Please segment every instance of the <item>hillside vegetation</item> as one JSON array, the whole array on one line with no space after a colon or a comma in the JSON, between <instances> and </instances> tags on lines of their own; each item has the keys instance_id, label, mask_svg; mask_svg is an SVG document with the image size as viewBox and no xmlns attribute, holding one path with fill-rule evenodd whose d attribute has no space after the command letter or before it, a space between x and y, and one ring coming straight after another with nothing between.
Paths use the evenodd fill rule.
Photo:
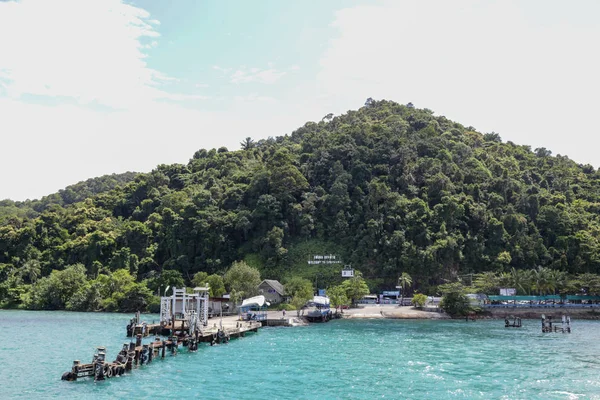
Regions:
<instances>
[{"instance_id":1,"label":"hillside vegetation","mask_svg":"<svg viewBox=\"0 0 600 400\"><path fill-rule=\"evenodd\" d=\"M65 206L82 201L97 194L106 192L131 181L139 174L135 172L127 172L119 174L111 174L89 179L66 187L58 192L44 197L38 200L14 201L6 199L0 201L0 224L4 224L3 220L12 216L27 217L31 218L37 216L42 211L53 205Z\"/></svg>"},{"instance_id":2,"label":"hillside vegetation","mask_svg":"<svg viewBox=\"0 0 600 400\"><path fill-rule=\"evenodd\" d=\"M179 271L188 285L195 273L221 274L237 259L259 268L263 277L281 280L296 275L318 281L321 288L340 282L339 266L309 266L306 262L311 254L336 254L363 274L372 290L394 288L402 271L411 274L414 288L428 293L441 283L455 281L465 274L546 268L572 274L600 272L600 175L591 165L580 165L562 155L552 156L550 151L502 141L498 133L483 134L425 109L369 99L360 110L306 124L289 135L257 141L247 138L236 152L227 149L197 150L188 164L160 165L150 173L136 175L134 180L106 191L93 191L67 202L67 196L27 213L17 207L0 221L0 301L9 304L31 303L31 289L44 277L74 273L72 295L83 282L126 269L132 278L127 290L148 291L146 282L170 271Z\"/></svg>"}]
</instances>

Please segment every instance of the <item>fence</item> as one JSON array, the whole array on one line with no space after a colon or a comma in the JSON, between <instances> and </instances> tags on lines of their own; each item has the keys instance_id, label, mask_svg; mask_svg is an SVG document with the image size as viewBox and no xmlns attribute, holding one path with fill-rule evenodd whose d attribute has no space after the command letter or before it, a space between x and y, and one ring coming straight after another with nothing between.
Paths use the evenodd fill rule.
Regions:
<instances>
[{"instance_id":1,"label":"fence","mask_svg":"<svg viewBox=\"0 0 600 400\"><path fill-rule=\"evenodd\" d=\"M583 309L587 308L591 309L600 308L600 304L485 304L481 307L486 308L525 308L523 309L532 308L578 308Z\"/></svg>"}]
</instances>

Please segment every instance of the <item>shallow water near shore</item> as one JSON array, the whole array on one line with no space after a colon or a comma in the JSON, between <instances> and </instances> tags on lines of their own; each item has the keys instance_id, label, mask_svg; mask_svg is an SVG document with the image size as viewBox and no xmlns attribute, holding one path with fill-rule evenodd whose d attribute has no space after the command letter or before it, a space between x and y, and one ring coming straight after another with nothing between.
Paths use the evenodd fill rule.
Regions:
<instances>
[{"instance_id":1,"label":"shallow water near shore","mask_svg":"<svg viewBox=\"0 0 600 400\"><path fill-rule=\"evenodd\" d=\"M463 320L335 320L328 323L292 328L266 328L225 345L200 347L197 353L189 353L185 350L136 369L127 375L97 383L88 378L75 382L60 381L62 373L69 370L73 360L78 359L85 363L90 362L96 346L106 346L109 361L114 359L122 344L129 341L125 336L125 326L132 316L124 314L48 312L0 311L0 399L21 398L174 398L179 397L221 399L452 399L456 398L507 399L579 399L600 398L600 322L573 320L571 334L552 333L542 334L539 320L523 320L523 328L505 328L502 320L467 322ZM150 322L159 316L147 315L143 319Z\"/></svg>"}]
</instances>

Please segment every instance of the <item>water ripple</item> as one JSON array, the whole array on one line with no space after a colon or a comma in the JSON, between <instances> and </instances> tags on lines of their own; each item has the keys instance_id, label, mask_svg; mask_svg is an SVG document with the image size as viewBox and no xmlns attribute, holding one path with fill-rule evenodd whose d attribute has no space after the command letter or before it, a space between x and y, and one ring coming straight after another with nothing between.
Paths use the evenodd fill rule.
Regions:
<instances>
[{"instance_id":1,"label":"water ripple","mask_svg":"<svg viewBox=\"0 0 600 400\"><path fill-rule=\"evenodd\" d=\"M124 328L130 315L46 312L0 311L0 353L2 398L173 398L178 397L224 399L457 399L600 399L600 321L573 321L573 334L541 334L538 321L525 321L522 329L505 329L502 321L478 321L472 324L461 321L342 320L299 328L266 328L257 333L221 346L204 346L196 353L181 352L175 357L169 357L139 368L125 376L99 383L89 381L61 382L60 377L75 359L90 361L96 346L105 345L112 360L123 343L129 341L124 336Z\"/></svg>"}]
</instances>

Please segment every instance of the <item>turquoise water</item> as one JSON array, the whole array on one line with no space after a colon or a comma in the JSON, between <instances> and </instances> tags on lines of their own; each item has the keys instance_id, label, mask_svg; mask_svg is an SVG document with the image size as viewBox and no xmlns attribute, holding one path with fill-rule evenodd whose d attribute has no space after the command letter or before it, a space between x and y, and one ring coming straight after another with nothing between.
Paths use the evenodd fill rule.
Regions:
<instances>
[{"instance_id":1,"label":"turquoise water","mask_svg":"<svg viewBox=\"0 0 600 400\"><path fill-rule=\"evenodd\" d=\"M134 370L131 374L97 383L89 379L73 382L60 381L61 374L70 369L73 359L90 362L96 346L106 346L109 360L113 360L122 344L128 341L124 334L130 315L94 313L0 311L0 399L23 398L130 398L287 399L451 399L460 398L495 399L600 399L600 321L573 321L573 334L541 334L538 320L526 320L522 329L505 329L503 321L476 321L342 320L296 328L263 328L256 333L220 346L202 346L196 354L183 351ZM153 316L145 316L145 320L151 321Z\"/></svg>"}]
</instances>

